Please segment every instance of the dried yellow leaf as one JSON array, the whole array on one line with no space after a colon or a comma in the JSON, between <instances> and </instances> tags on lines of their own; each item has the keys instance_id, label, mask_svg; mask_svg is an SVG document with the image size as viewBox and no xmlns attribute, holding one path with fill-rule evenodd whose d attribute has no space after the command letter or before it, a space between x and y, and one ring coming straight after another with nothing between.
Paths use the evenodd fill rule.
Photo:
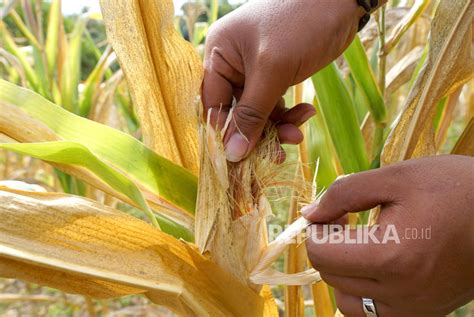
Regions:
<instances>
[{"instance_id":1,"label":"dried yellow leaf","mask_svg":"<svg viewBox=\"0 0 474 317\"><path fill-rule=\"evenodd\" d=\"M151 1L147 0L101 0L100 2L106 28L108 40L113 46L128 83L140 120L145 143L159 154L185 167L196 175L198 171L197 119L196 101L202 78L202 65L197 54L192 46L182 38L174 28L174 12L172 0Z\"/></svg>"},{"instance_id":2,"label":"dried yellow leaf","mask_svg":"<svg viewBox=\"0 0 474 317\"><path fill-rule=\"evenodd\" d=\"M461 155L474 156L474 118L471 118L471 119L454 147L452 151L452 154L457 154Z\"/></svg>"},{"instance_id":3,"label":"dried yellow leaf","mask_svg":"<svg viewBox=\"0 0 474 317\"><path fill-rule=\"evenodd\" d=\"M398 120L388 139L382 154L382 164L386 165L414 157L421 157L435 154L434 134L432 125L437 103L440 99L452 92L465 83L474 76L474 56L472 52L472 20L474 5L471 0L454 1L441 0L432 24L430 47L425 66L414 85L406 102L405 109Z\"/></svg>"},{"instance_id":4,"label":"dried yellow leaf","mask_svg":"<svg viewBox=\"0 0 474 317\"><path fill-rule=\"evenodd\" d=\"M267 299L236 280L200 253L194 245L181 241L159 231L142 221L87 199L64 194L25 192L0 186L0 276L19 278L71 292L99 298L108 298L131 294L144 293L155 303L166 306L180 314L190 316L261 316L272 309Z\"/></svg>"}]
</instances>

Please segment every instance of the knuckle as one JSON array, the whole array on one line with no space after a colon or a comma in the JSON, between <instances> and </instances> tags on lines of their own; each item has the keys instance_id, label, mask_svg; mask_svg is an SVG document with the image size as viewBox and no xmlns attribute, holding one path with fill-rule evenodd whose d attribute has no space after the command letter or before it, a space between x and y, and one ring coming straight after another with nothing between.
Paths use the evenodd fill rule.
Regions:
<instances>
[{"instance_id":1,"label":"knuckle","mask_svg":"<svg viewBox=\"0 0 474 317\"><path fill-rule=\"evenodd\" d=\"M206 47L206 56L211 58L216 54L212 54L217 50L215 49L219 50L225 47L229 46L233 39L232 34L234 32L227 32L227 28L226 28L225 24L218 20L210 27L206 36L205 49Z\"/></svg>"},{"instance_id":2,"label":"knuckle","mask_svg":"<svg viewBox=\"0 0 474 317\"><path fill-rule=\"evenodd\" d=\"M416 175L419 171L418 167L413 164L409 161L405 162L386 167L387 176L389 176L388 179L390 179L396 182L397 184L401 180L405 180L405 184L407 179L412 179L414 175Z\"/></svg>"},{"instance_id":3,"label":"knuckle","mask_svg":"<svg viewBox=\"0 0 474 317\"><path fill-rule=\"evenodd\" d=\"M341 195L344 195L347 182L347 177L342 177L344 178L339 178L335 181L333 182L324 195L322 199L322 204L323 202L325 203L332 204L338 200L340 199Z\"/></svg>"},{"instance_id":4,"label":"knuckle","mask_svg":"<svg viewBox=\"0 0 474 317\"><path fill-rule=\"evenodd\" d=\"M221 50L219 47L213 47L210 52L209 59L207 64L207 68L217 72L218 73L225 73L227 72L229 68L228 64L224 58L223 58Z\"/></svg>"},{"instance_id":5,"label":"knuckle","mask_svg":"<svg viewBox=\"0 0 474 317\"><path fill-rule=\"evenodd\" d=\"M258 109L257 107L253 107L248 105L239 105L235 110L233 115L238 125L238 128L244 130L254 129L256 127L263 127L263 126L267 120L268 116L266 113Z\"/></svg>"}]
</instances>

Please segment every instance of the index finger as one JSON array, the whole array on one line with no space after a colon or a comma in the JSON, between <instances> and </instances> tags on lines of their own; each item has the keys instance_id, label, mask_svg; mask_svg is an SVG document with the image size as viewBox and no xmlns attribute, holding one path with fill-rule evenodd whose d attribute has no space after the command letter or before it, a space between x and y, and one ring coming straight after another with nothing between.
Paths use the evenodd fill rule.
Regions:
<instances>
[{"instance_id":1,"label":"index finger","mask_svg":"<svg viewBox=\"0 0 474 317\"><path fill-rule=\"evenodd\" d=\"M221 129L224 125L229 111L232 105L233 95L236 89L243 87L245 79L244 74L240 72L232 66L224 56L226 52L233 51L228 47L223 47L220 43L215 45L206 47L207 50L204 61L204 76L202 86L202 99L205 113L203 114L206 118L210 109L212 109L210 121L213 126L218 125ZM213 43L211 40L209 43Z\"/></svg>"},{"instance_id":2,"label":"index finger","mask_svg":"<svg viewBox=\"0 0 474 317\"><path fill-rule=\"evenodd\" d=\"M231 106L233 95L233 91L232 84L225 78L211 69L205 69L201 95L204 111L204 116L206 119L210 109L212 108L210 122L215 127L217 126L221 128L224 126L227 116Z\"/></svg>"}]
</instances>

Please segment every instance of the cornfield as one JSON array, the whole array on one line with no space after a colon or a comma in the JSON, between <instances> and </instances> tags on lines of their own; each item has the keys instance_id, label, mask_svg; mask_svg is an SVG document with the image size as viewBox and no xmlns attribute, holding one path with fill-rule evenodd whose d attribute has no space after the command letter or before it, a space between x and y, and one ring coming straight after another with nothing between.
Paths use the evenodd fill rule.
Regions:
<instances>
[{"instance_id":1,"label":"cornfield","mask_svg":"<svg viewBox=\"0 0 474 317\"><path fill-rule=\"evenodd\" d=\"M199 97L202 78L202 54L208 28L225 12L218 0L186 2L180 16L176 16L172 0L100 0L101 15L81 14L72 21L62 15L62 0L5 0L0 8L0 223L0 277L0 314L51 316L103 315L118 316L182 315L187 316L339 316L332 290L309 264L304 243L288 244L268 240L268 224L306 226L298 211L325 191L337 177L399 162L407 159L453 153L474 156L474 102L473 5L471 0L393 0L377 12L375 18L355 39L342 56L309 79L291 88L285 95L286 104L312 103L318 114L300 128L306 138L299 146L285 146L287 160L278 166L273 149L277 140L273 126L267 125L265 136L249 157L236 165L226 162L222 140L225 130L214 130L203 117ZM350 214L350 224L376 224L377 208L361 214ZM94 40L90 25L105 27L106 39ZM471 316L473 309L467 305L452 316ZM90 65L84 68L85 55Z\"/></svg>"}]
</instances>

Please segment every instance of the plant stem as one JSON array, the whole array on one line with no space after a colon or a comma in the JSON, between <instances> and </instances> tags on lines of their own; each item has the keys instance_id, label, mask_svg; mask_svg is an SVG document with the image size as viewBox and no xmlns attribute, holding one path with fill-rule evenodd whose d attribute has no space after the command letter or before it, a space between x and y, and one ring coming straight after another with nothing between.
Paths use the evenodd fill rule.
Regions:
<instances>
[{"instance_id":1,"label":"plant stem","mask_svg":"<svg viewBox=\"0 0 474 317\"><path fill-rule=\"evenodd\" d=\"M386 72L386 63L385 40L385 35L386 31L385 20L385 6L380 8L377 19L377 24L379 39L378 63L378 82L382 95L385 100Z\"/></svg>"},{"instance_id":2,"label":"plant stem","mask_svg":"<svg viewBox=\"0 0 474 317\"><path fill-rule=\"evenodd\" d=\"M379 37L378 65L378 82L382 97L386 100L385 92L386 80L386 62L385 39L385 34L386 30L385 21L385 6L382 6L378 12L377 21L377 25ZM383 138L384 124L377 124L375 131L374 140L373 152L375 158L378 151L382 151L383 145L382 147ZM377 222L378 216L380 212L380 208L376 207L371 210L369 214L368 224L369 226L373 225Z\"/></svg>"},{"instance_id":3,"label":"plant stem","mask_svg":"<svg viewBox=\"0 0 474 317\"><path fill-rule=\"evenodd\" d=\"M371 156L372 158L376 158L381 152L383 147L384 139L384 132L386 125L385 123L376 123L375 129Z\"/></svg>"},{"instance_id":4,"label":"plant stem","mask_svg":"<svg viewBox=\"0 0 474 317\"><path fill-rule=\"evenodd\" d=\"M313 305L316 315L322 317L330 317L334 316L334 312L328 285L323 281L311 285L311 293L313 300ZM313 173L309 164L309 154L306 139L306 130L303 125L304 141L298 145L298 151L302 174L306 182L311 182L313 177ZM303 102L304 84L300 83L294 87L294 103L297 104ZM288 294L290 289L287 287L286 299L289 300L291 293ZM293 308L299 308L298 303L293 302ZM297 253L295 249L293 253ZM290 255L295 256L295 254L289 254ZM304 264L300 262L300 266ZM300 257L303 257L300 252ZM289 313L288 309L286 313Z\"/></svg>"},{"instance_id":5,"label":"plant stem","mask_svg":"<svg viewBox=\"0 0 474 317\"><path fill-rule=\"evenodd\" d=\"M84 296L84 298L85 302L89 317L95 317L96 315L96 314L93 301L89 296Z\"/></svg>"},{"instance_id":6,"label":"plant stem","mask_svg":"<svg viewBox=\"0 0 474 317\"><path fill-rule=\"evenodd\" d=\"M285 286L285 310L288 317L297 317L304 316L304 296L302 286ZM304 245L299 246L295 245L291 245L288 250L285 257L285 273L296 273L304 270L307 259ZM312 174L307 165L308 157L307 151L304 140L298 147L299 158L301 163L301 169L297 168L295 175L295 179L299 179L301 174L303 174L306 180L306 173ZM288 211L288 224L290 224L298 218L298 206L299 194L296 190L292 190L291 196L290 207ZM303 83L293 86L293 101L294 105L301 103L303 98ZM305 129L303 128L303 135Z\"/></svg>"},{"instance_id":7,"label":"plant stem","mask_svg":"<svg viewBox=\"0 0 474 317\"><path fill-rule=\"evenodd\" d=\"M382 6L379 10L377 17L377 25L379 41L378 62L378 84L383 98L386 105L386 62L387 54L385 49L386 39L385 10L385 6ZM384 130L386 125L382 122L383 123L377 123L375 128L373 144L372 151L372 157L377 157L381 150L382 150L384 138Z\"/></svg>"},{"instance_id":8,"label":"plant stem","mask_svg":"<svg viewBox=\"0 0 474 317\"><path fill-rule=\"evenodd\" d=\"M3 151L5 159L4 163L3 178L4 179L8 179L9 172L10 160L9 156L8 151L5 150Z\"/></svg>"}]
</instances>

